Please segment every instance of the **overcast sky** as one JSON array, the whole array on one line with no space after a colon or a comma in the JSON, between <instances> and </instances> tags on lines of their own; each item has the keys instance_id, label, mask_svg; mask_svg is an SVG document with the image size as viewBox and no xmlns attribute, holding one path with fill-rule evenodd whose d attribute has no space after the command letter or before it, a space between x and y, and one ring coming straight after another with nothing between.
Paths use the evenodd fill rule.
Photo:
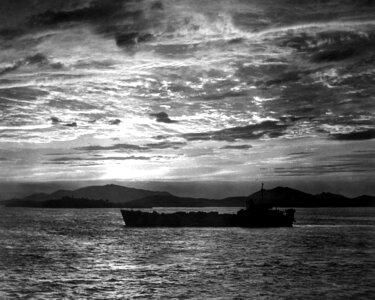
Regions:
<instances>
[{"instance_id":1,"label":"overcast sky","mask_svg":"<svg viewBox=\"0 0 375 300\"><path fill-rule=\"evenodd\" d=\"M226 1L178 0L165 1L85 0L2 0L0 10L0 182L88 181L198 181L279 182L290 186L320 181L325 188L331 182L333 190L351 194L374 193L375 167L374 141L375 85L375 1L230 0ZM317 193L323 189L316 184Z\"/></svg>"}]
</instances>

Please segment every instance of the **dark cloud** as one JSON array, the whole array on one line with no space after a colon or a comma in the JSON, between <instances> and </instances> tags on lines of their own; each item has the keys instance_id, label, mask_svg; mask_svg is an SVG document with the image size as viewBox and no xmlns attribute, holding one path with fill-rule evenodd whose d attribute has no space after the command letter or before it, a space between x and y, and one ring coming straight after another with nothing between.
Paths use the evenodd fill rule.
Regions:
<instances>
[{"instance_id":1,"label":"dark cloud","mask_svg":"<svg viewBox=\"0 0 375 300\"><path fill-rule=\"evenodd\" d=\"M43 155L48 156L64 156L69 155L73 155L76 153L70 152L65 152L67 153L60 152L56 152L58 153L47 153Z\"/></svg>"},{"instance_id":2,"label":"dark cloud","mask_svg":"<svg viewBox=\"0 0 375 300\"><path fill-rule=\"evenodd\" d=\"M78 147L73 149L79 150L90 151L111 150L143 150L146 148L137 145L127 144L113 144L115 145L107 146L103 146L95 145L83 147Z\"/></svg>"},{"instance_id":3,"label":"dark cloud","mask_svg":"<svg viewBox=\"0 0 375 300\"><path fill-rule=\"evenodd\" d=\"M280 167L274 168L274 172L278 175L285 176L313 176L338 173L361 173L372 172L375 167L375 153L370 151L360 152L354 151L351 153L345 153L339 154L331 153L331 156L329 153L318 159L314 160L314 164L299 164L292 161L290 166ZM303 155L311 156L311 152L304 152L290 153L291 159L300 155L305 156Z\"/></svg>"},{"instance_id":4,"label":"dark cloud","mask_svg":"<svg viewBox=\"0 0 375 300\"><path fill-rule=\"evenodd\" d=\"M293 82L295 82L299 80L303 77L304 73L305 72L295 71L288 71L290 72L286 72L277 76L277 78L269 80L266 83L266 85L274 85L287 84Z\"/></svg>"},{"instance_id":5,"label":"dark cloud","mask_svg":"<svg viewBox=\"0 0 375 300\"><path fill-rule=\"evenodd\" d=\"M179 142L161 141L163 142L155 143L149 143L142 146L135 145L129 144L116 144L109 146L103 146L95 145L83 147L73 148L77 150L92 151L113 150L135 150L142 151L156 149L166 149L168 148L177 149L187 144L184 142Z\"/></svg>"},{"instance_id":6,"label":"dark cloud","mask_svg":"<svg viewBox=\"0 0 375 300\"><path fill-rule=\"evenodd\" d=\"M213 140L234 141L238 139L257 139L266 136L270 138L274 138L279 137L285 134L284 131L288 126L283 124L278 124L278 122L272 121L266 121L261 123L244 126L234 127L216 131L203 132L199 133L192 133L184 134L183 137L188 140Z\"/></svg>"},{"instance_id":7,"label":"dark cloud","mask_svg":"<svg viewBox=\"0 0 375 300\"><path fill-rule=\"evenodd\" d=\"M274 168L274 174L281 176L314 176L327 174L338 173L352 173L350 172L358 173L362 173L371 172L375 166L373 163L369 165L364 162L345 162L339 163L316 164L309 166L284 167Z\"/></svg>"},{"instance_id":8,"label":"dark cloud","mask_svg":"<svg viewBox=\"0 0 375 300\"><path fill-rule=\"evenodd\" d=\"M187 144L184 142L176 142L162 141L164 142L155 143L151 143L144 145L147 147L151 149L165 149L170 148L177 149Z\"/></svg>"},{"instance_id":9,"label":"dark cloud","mask_svg":"<svg viewBox=\"0 0 375 300\"><path fill-rule=\"evenodd\" d=\"M50 119L52 123L53 124L57 124L61 122L61 120L59 118L52 116Z\"/></svg>"},{"instance_id":10,"label":"dark cloud","mask_svg":"<svg viewBox=\"0 0 375 300\"><path fill-rule=\"evenodd\" d=\"M108 59L100 60L94 60L84 59L86 60L82 60L76 61L78 62L74 64L74 67L78 69L103 69L109 69L113 68L116 62L113 60Z\"/></svg>"},{"instance_id":11,"label":"dark cloud","mask_svg":"<svg viewBox=\"0 0 375 300\"><path fill-rule=\"evenodd\" d=\"M78 157L61 157L49 160L48 162L53 163L57 163L61 162L62 163L66 162L79 161L98 161L117 160L148 160L152 159L150 157L140 156L129 156L127 157L90 157L86 158Z\"/></svg>"},{"instance_id":12,"label":"dark cloud","mask_svg":"<svg viewBox=\"0 0 375 300\"><path fill-rule=\"evenodd\" d=\"M0 91L0 98L6 98L18 100L27 100L25 101L35 100L39 97L48 95L48 92L35 88L27 87L16 87L12 88L1 88Z\"/></svg>"},{"instance_id":13,"label":"dark cloud","mask_svg":"<svg viewBox=\"0 0 375 300\"><path fill-rule=\"evenodd\" d=\"M352 57L357 51L356 49L352 47L347 47L349 48L339 49L328 50L322 51L317 53L312 56L312 61L315 62L325 62L340 61Z\"/></svg>"},{"instance_id":14,"label":"dark cloud","mask_svg":"<svg viewBox=\"0 0 375 300\"><path fill-rule=\"evenodd\" d=\"M4 40L11 40L23 34L24 34L24 30L16 28L3 28L1 29L0 30L0 38Z\"/></svg>"},{"instance_id":15,"label":"dark cloud","mask_svg":"<svg viewBox=\"0 0 375 300\"><path fill-rule=\"evenodd\" d=\"M119 125L121 122L121 120L117 119L113 119L115 120L110 120L109 123L111 125Z\"/></svg>"},{"instance_id":16,"label":"dark cloud","mask_svg":"<svg viewBox=\"0 0 375 300\"><path fill-rule=\"evenodd\" d=\"M355 151L353 153L338 155L331 156L330 158L342 161L352 161L354 160L359 161L357 160L364 161L375 161L375 151L372 150L372 151L361 152Z\"/></svg>"},{"instance_id":17,"label":"dark cloud","mask_svg":"<svg viewBox=\"0 0 375 300\"><path fill-rule=\"evenodd\" d=\"M336 140L365 140L374 139L375 137L375 129L367 129L369 130L355 131L347 133L340 133L330 134L329 137Z\"/></svg>"},{"instance_id":18,"label":"dark cloud","mask_svg":"<svg viewBox=\"0 0 375 300\"><path fill-rule=\"evenodd\" d=\"M28 23L31 28L48 28L64 24L83 23L92 24L98 33L114 38L118 46L128 50L134 50L134 47L140 43L144 43L153 40L154 36L147 30L153 26L155 16L146 18L144 10L151 9L157 17L158 11L162 11L163 7L161 4L140 1L124 0L115 0L111 1L97 0L86 6L74 9L66 10L55 10L51 9L35 15L29 18Z\"/></svg>"},{"instance_id":19,"label":"dark cloud","mask_svg":"<svg viewBox=\"0 0 375 300\"><path fill-rule=\"evenodd\" d=\"M75 122L70 123L64 124L64 126L69 127L77 127L77 123Z\"/></svg>"},{"instance_id":20,"label":"dark cloud","mask_svg":"<svg viewBox=\"0 0 375 300\"><path fill-rule=\"evenodd\" d=\"M122 47L132 47L140 43L152 41L155 37L153 35L149 33L135 32L128 32L126 33L122 33L116 34L115 38L117 46Z\"/></svg>"},{"instance_id":21,"label":"dark cloud","mask_svg":"<svg viewBox=\"0 0 375 300\"><path fill-rule=\"evenodd\" d=\"M86 101L78 101L70 99L67 99L68 97L64 98L55 98L48 101L48 105L53 108L64 109L68 108L72 110L80 111L97 109L100 108L100 104L96 103L96 104L89 103ZM105 112L103 112L99 113L90 114L89 113L90 117L95 117L99 118L103 116ZM84 113L81 114L84 115Z\"/></svg>"},{"instance_id":22,"label":"dark cloud","mask_svg":"<svg viewBox=\"0 0 375 300\"><path fill-rule=\"evenodd\" d=\"M13 64L13 65L6 67L2 69L0 69L0 76L16 70L20 68L23 64L21 62L17 62Z\"/></svg>"},{"instance_id":23,"label":"dark cloud","mask_svg":"<svg viewBox=\"0 0 375 300\"><path fill-rule=\"evenodd\" d=\"M36 53L36 54L29 56L26 57L22 59L18 60L11 65L2 69L0 69L0 75L4 75L10 72L15 71L19 69L24 66L31 65L36 65L40 67L45 66L49 67L54 68L54 69L63 67L63 65L59 63L51 63L45 55L41 53Z\"/></svg>"},{"instance_id":24,"label":"dark cloud","mask_svg":"<svg viewBox=\"0 0 375 300\"><path fill-rule=\"evenodd\" d=\"M30 64L44 64L48 63L48 59L47 58L44 54L38 53L37 54L30 56L26 57L25 62L25 63Z\"/></svg>"},{"instance_id":25,"label":"dark cloud","mask_svg":"<svg viewBox=\"0 0 375 300\"><path fill-rule=\"evenodd\" d=\"M231 149L246 150L252 148L252 146L250 145L227 145L223 147L220 148L223 149Z\"/></svg>"},{"instance_id":26,"label":"dark cloud","mask_svg":"<svg viewBox=\"0 0 375 300\"><path fill-rule=\"evenodd\" d=\"M252 31L259 31L268 27L269 23L265 20L261 14L256 13L253 11L240 11L242 12L238 12L234 13L233 20L234 24L240 28L249 29Z\"/></svg>"},{"instance_id":27,"label":"dark cloud","mask_svg":"<svg viewBox=\"0 0 375 300\"><path fill-rule=\"evenodd\" d=\"M237 91L239 92L233 91L224 91L226 92L206 93L205 93L196 97L197 99L210 100L220 100L230 98L242 97L247 95L247 92L245 91ZM218 88L222 88L222 86L221 86ZM232 85L230 86L233 86L233 82Z\"/></svg>"},{"instance_id":28,"label":"dark cloud","mask_svg":"<svg viewBox=\"0 0 375 300\"><path fill-rule=\"evenodd\" d=\"M100 1L93 1L91 5L89 6L77 9L63 11L59 11L49 10L39 14L32 16L29 20L29 24L33 26L48 26L57 25L62 23L75 22L96 22L103 21L111 17L114 17L122 11L124 1L115 0L110 2Z\"/></svg>"},{"instance_id":29,"label":"dark cloud","mask_svg":"<svg viewBox=\"0 0 375 300\"><path fill-rule=\"evenodd\" d=\"M167 113L163 112L159 112L161 113L153 113L149 115L155 117L156 117L156 121L158 122L169 123L176 123L177 121L170 119Z\"/></svg>"},{"instance_id":30,"label":"dark cloud","mask_svg":"<svg viewBox=\"0 0 375 300\"><path fill-rule=\"evenodd\" d=\"M313 152L303 151L301 152L297 152L289 153L288 156L296 157L300 158L301 157L308 157L313 155Z\"/></svg>"},{"instance_id":31,"label":"dark cloud","mask_svg":"<svg viewBox=\"0 0 375 300\"><path fill-rule=\"evenodd\" d=\"M156 10L163 10L164 7L162 2L160 1L156 1L152 3L151 8L151 9Z\"/></svg>"},{"instance_id":32,"label":"dark cloud","mask_svg":"<svg viewBox=\"0 0 375 300\"><path fill-rule=\"evenodd\" d=\"M359 57L367 53L372 54L375 48L375 37L373 33L369 32L365 34L355 31L334 31L326 29L328 30L311 35L309 32L295 33L288 33L278 39L279 45L292 48L298 51L298 52L307 54L311 61L315 63L321 63L338 62L352 58Z\"/></svg>"},{"instance_id":33,"label":"dark cloud","mask_svg":"<svg viewBox=\"0 0 375 300\"><path fill-rule=\"evenodd\" d=\"M370 153L375 155L374 152L374 150L372 149L366 150L368 149L364 149L360 150L355 150L354 153Z\"/></svg>"}]
</instances>

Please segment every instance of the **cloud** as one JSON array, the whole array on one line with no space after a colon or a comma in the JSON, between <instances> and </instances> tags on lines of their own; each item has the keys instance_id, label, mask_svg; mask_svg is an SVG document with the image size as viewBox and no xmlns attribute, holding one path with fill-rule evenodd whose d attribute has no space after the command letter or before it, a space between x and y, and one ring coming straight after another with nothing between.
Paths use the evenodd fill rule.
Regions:
<instances>
[{"instance_id":1,"label":"cloud","mask_svg":"<svg viewBox=\"0 0 375 300\"><path fill-rule=\"evenodd\" d=\"M184 142L176 142L162 141L164 142L156 143L151 143L144 145L147 147L151 149L163 149L170 148L177 149L187 144Z\"/></svg>"},{"instance_id":2,"label":"cloud","mask_svg":"<svg viewBox=\"0 0 375 300\"><path fill-rule=\"evenodd\" d=\"M135 150L142 151L156 149L166 149L168 148L177 149L187 144L184 142L179 142L161 141L163 142L155 143L149 143L142 146L135 145L129 144L116 144L109 146L105 146L95 145L83 147L73 148L76 150L92 151L113 150Z\"/></svg>"},{"instance_id":3,"label":"cloud","mask_svg":"<svg viewBox=\"0 0 375 300\"><path fill-rule=\"evenodd\" d=\"M1 29L0 30L0 38L4 40L11 40L23 34L24 34L24 30L16 28L3 28Z\"/></svg>"},{"instance_id":4,"label":"cloud","mask_svg":"<svg viewBox=\"0 0 375 300\"><path fill-rule=\"evenodd\" d=\"M156 121L158 122L169 123L174 123L179 122L174 120L173 120L169 118L168 114L164 112L159 112L161 113L154 113L150 114L150 116L156 117Z\"/></svg>"},{"instance_id":5,"label":"cloud","mask_svg":"<svg viewBox=\"0 0 375 300\"><path fill-rule=\"evenodd\" d=\"M369 129L367 130L359 131L355 131L347 133L339 133L329 134L329 137L332 139L345 141L343 140L365 140L374 139L375 137L375 129Z\"/></svg>"},{"instance_id":6,"label":"cloud","mask_svg":"<svg viewBox=\"0 0 375 300\"><path fill-rule=\"evenodd\" d=\"M223 149L231 149L246 150L252 148L252 146L250 145L227 145L223 147L220 148Z\"/></svg>"},{"instance_id":7,"label":"cloud","mask_svg":"<svg viewBox=\"0 0 375 300\"><path fill-rule=\"evenodd\" d=\"M338 173L364 173L373 171L374 164L369 165L364 162L344 162L342 163L338 163L316 164L307 166L285 167L280 167L274 168L275 175L284 176L313 176L329 174Z\"/></svg>"},{"instance_id":8,"label":"cloud","mask_svg":"<svg viewBox=\"0 0 375 300\"><path fill-rule=\"evenodd\" d=\"M294 158L298 158L311 157L314 153L315 152L302 151L300 152L295 152L287 154L287 155L292 157Z\"/></svg>"},{"instance_id":9,"label":"cloud","mask_svg":"<svg viewBox=\"0 0 375 300\"><path fill-rule=\"evenodd\" d=\"M60 156L69 155L73 155L76 153L70 152L65 152L67 153L63 152L65 153L61 152L56 152L58 153L47 153L43 155L48 156Z\"/></svg>"},{"instance_id":10,"label":"cloud","mask_svg":"<svg viewBox=\"0 0 375 300\"><path fill-rule=\"evenodd\" d=\"M121 33L117 34L115 38L117 46L124 47L132 47L138 44L139 43L152 41L155 37L153 35L149 33L135 32L130 32L126 33Z\"/></svg>"},{"instance_id":11,"label":"cloud","mask_svg":"<svg viewBox=\"0 0 375 300\"><path fill-rule=\"evenodd\" d=\"M77 123L75 122L70 123L64 124L64 126L69 127L77 127Z\"/></svg>"},{"instance_id":12,"label":"cloud","mask_svg":"<svg viewBox=\"0 0 375 300\"><path fill-rule=\"evenodd\" d=\"M13 64L13 65L5 67L6 68L0 69L0 76L16 70L20 68L22 66L22 62L17 62Z\"/></svg>"},{"instance_id":13,"label":"cloud","mask_svg":"<svg viewBox=\"0 0 375 300\"><path fill-rule=\"evenodd\" d=\"M83 23L87 23L93 25L97 33L114 38L116 42L117 46L121 47L127 50L131 50L140 43L144 43L153 40L154 36L148 32L153 26L153 20L163 9L163 5L156 2L147 3L142 1L120 0L107 1L103 0L96 0L85 6L64 10L50 9L41 13L35 14L28 19L28 25L35 29L40 29L60 26L64 24ZM146 15L145 12L150 10L153 12Z\"/></svg>"},{"instance_id":14,"label":"cloud","mask_svg":"<svg viewBox=\"0 0 375 300\"><path fill-rule=\"evenodd\" d=\"M48 59L47 58L44 54L38 53L37 54L30 56L26 57L25 59L25 63L30 64L44 64L48 63Z\"/></svg>"},{"instance_id":15,"label":"cloud","mask_svg":"<svg viewBox=\"0 0 375 300\"><path fill-rule=\"evenodd\" d=\"M373 172L375 165L374 161L375 155L373 151L367 151L363 152L361 151L354 151L350 153L342 153L338 154L332 153L325 153L324 156L318 157L314 157L312 152L308 152L306 151L287 154L291 159L289 166L282 166L274 168L275 175L286 176L313 176L340 173L362 173ZM297 162L292 159L294 158L304 158L309 157L311 158L309 159Z\"/></svg>"},{"instance_id":16,"label":"cloud","mask_svg":"<svg viewBox=\"0 0 375 300\"><path fill-rule=\"evenodd\" d=\"M38 98L39 97L48 95L49 93L43 90L37 88L25 87L13 87L11 88L0 88L0 98L12 99L17 100L27 100L25 101L37 100Z\"/></svg>"},{"instance_id":17,"label":"cloud","mask_svg":"<svg viewBox=\"0 0 375 300\"><path fill-rule=\"evenodd\" d=\"M45 55L41 53L36 53L36 54L28 56L24 58L18 60L11 65L6 67L2 69L0 69L0 76L17 70L24 66L31 65L36 65L40 67L47 66L47 67L56 68L54 69L63 67L63 65L59 63L51 63Z\"/></svg>"},{"instance_id":18,"label":"cloud","mask_svg":"<svg viewBox=\"0 0 375 300\"><path fill-rule=\"evenodd\" d=\"M362 54L367 53L372 53L375 46L375 39L374 35L371 31L365 34L356 30L342 30L338 22L336 29L330 28L328 23L326 29L321 29L317 32L311 29L306 28L303 32L293 31L287 33L277 39L280 46L293 48L299 52L308 54L311 62L318 63L339 62L351 58L358 57Z\"/></svg>"},{"instance_id":19,"label":"cloud","mask_svg":"<svg viewBox=\"0 0 375 300\"><path fill-rule=\"evenodd\" d=\"M115 120L110 120L109 123L111 125L119 125L121 122L121 120L117 119L113 119Z\"/></svg>"},{"instance_id":20,"label":"cloud","mask_svg":"<svg viewBox=\"0 0 375 300\"><path fill-rule=\"evenodd\" d=\"M145 148L137 145L127 144L116 144L109 146L92 145L92 146L81 147L73 148L77 150L91 151L110 150L145 150Z\"/></svg>"},{"instance_id":21,"label":"cloud","mask_svg":"<svg viewBox=\"0 0 375 300\"><path fill-rule=\"evenodd\" d=\"M156 1L151 4L151 9L154 10L163 10L164 7L162 2L160 1Z\"/></svg>"},{"instance_id":22,"label":"cloud","mask_svg":"<svg viewBox=\"0 0 375 300\"><path fill-rule=\"evenodd\" d=\"M129 156L125 157L90 157L86 158L78 157L61 157L49 160L48 162L52 163L61 162L82 161L99 161L118 160L150 160L151 158L152 157L140 156Z\"/></svg>"},{"instance_id":23,"label":"cloud","mask_svg":"<svg viewBox=\"0 0 375 300\"><path fill-rule=\"evenodd\" d=\"M269 80L265 83L268 85L273 85L286 84L291 82L295 82L301 79L304 74L304 72L298 71L289 71L287 72L286 72L277 76L277 78Z\"/></svg>"},{"instance_id":24,"label":"cloud","mask_svg":"<svg viewBox=\"0 0 375 300\"><path fill-rule=\"evenodd\" d=\"M53 124L57 124L61 122L61 119L60 119L56 117L52 116L50 119L52 123Z\"/></svg>"},{"instance_id":25,"label":"cloud","mask_svg":"<svg viewBox=\"0 0 375 300\"><path fill-rule=\"evenodd\" d=\"M205 91L205 93L197 95L195 98L199 99L210 100L221 100L225 99L230 98L242 97L247 95L247 92L245 91L237 91L239 92L233 91L218 92L216 91ZM222 83L218 83L218 88L223 89ZM230 88L233 87L234 82L232 82Z\"/></svg>"},{"instance_id":26,"label":"cloud","mask_svg":"<svg viewBox=\"0 0 375 300\"><path fill-rule=\"evenodd\" d=\"M337 159L341 161L352 161L354 160L359 161L357 160L364 161L374 161L375 157L375 152L373 151L368 151L362 152L358 151L354 151L353 153L339 155L331 156L332 159Z\"/></svg>"},{"instance_id":27,"label":"cloud","mask_svg":"<svg viewBox=\"0 0 375 300\"><path fill-rule=\"evenodd\" d=\"M121 12L123 7L122 1L115 0L110 2L100 1L92 1L93 4L86 7L76 9L60 11L48 10L39 14L34 15L30 17L28 21L30 25L35 26L49 26L58 25L62 23L75 22L103 22L110 17L114 17L117 13Z\"/></svg>"},{"instance_id":28,"label":"cloud","mask_svg":"<svg viewBox=\"0 0 375 300\"><path fill-rule=\"evenodd\" d=\"M215 140L230 141L234 141L238 139L257 139L266 136L270 138L274 138L279 137L285 134L284 131L287 127L287 125L279 124L275 121L266 121L261 123L243 126L234 127L216 131L203 132L199 133L192 133L184 134L183 137L188 140L192 141L197 140Z\"/></svg>"},{"instance_id":29,"label":"cloud","mask_svg":"<svg viewBox=\"0 0 375 300\"><path fill-rule=\"evenodd\" d=\"M317 63L324 62L330 62L339 61L347 59L351 57L357 52L355 48L349 47L348 48L340 49L327 50L319 52L313 55L311 59L314 62L319 62Z\"/></svg>"}]
</instances>

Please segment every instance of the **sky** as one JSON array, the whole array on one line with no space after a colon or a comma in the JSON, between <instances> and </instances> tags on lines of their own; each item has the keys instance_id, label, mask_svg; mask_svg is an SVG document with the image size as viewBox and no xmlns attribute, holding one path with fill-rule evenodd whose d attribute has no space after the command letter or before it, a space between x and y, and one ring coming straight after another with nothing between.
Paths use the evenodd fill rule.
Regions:
<instances>
[{"instance_id":1,"label":"sky","mask_svg":"<svg viewBox=\"0 0 375 300\"><path fill-rule=\"evenodd\" d=\"M18 184L60 182L60 186L91 182L129 182L140 187L142 183L155 182L185 185L185 195L192 189L192 183L210 182L211 191L218 190L224 195L234 193L233 187L239 184L253 187L261 182L296 187L303 187L311 192L334 191L348 195L375 194L375 156L374 152L375 126L375 2L342 0L299 1L295 0L233 0L222 1L182 0L111 0L0 0L0 183L3 197ZM232 189L227 190L227 182L233 182Z\"/></svg>"}]
</instances>

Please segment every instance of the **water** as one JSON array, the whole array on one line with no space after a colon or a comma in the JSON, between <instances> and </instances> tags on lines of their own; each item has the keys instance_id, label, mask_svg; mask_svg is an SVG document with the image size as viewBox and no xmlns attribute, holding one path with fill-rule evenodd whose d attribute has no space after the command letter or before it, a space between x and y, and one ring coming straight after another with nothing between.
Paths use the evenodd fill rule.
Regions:
<instances>
[{"instance_id":1,"label":"water","mask_svg":"<svg viewBox=\"0 0 375 300\"><path fill-rule=\"evenodd\" d=\"M293 228L259 229L229 228L154 228L148 229L124 228L119 209L46 209L0 208L0 299L49 299L58 298L122 299L127 298L164 299L168 298L181 299L193 298L200 299L375 299L375 208L359 208L298 209L296 215L297 225Z\"/></svg>"}]
</instances>

